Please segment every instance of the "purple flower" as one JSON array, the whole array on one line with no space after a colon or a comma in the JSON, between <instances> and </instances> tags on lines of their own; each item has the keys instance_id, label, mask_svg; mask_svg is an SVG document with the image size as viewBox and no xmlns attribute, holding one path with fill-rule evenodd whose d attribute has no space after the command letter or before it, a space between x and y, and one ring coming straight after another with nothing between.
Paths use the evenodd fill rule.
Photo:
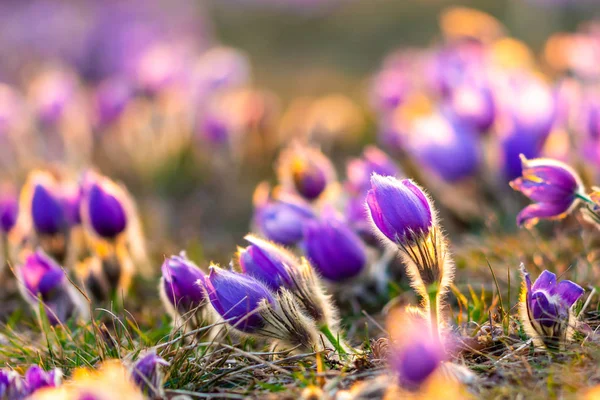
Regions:
<instances>
[{"instance_id":1,"label":"purple flower","mask_svg":"<svg viewBox=\"0 0 600 400\"><path fill-rule=\"evenodd\" d=\"M122 114L133 95L133 91L131 85L123 79L107 79L98 85L94 94L96 122L101 128L113 122Z\"/></svg>"},{"instance_id":2,"label":"purple flower","mask_svg":"<svg viewBox=\"0 0 600 400\"><path fill-rule=\"evenodd\" d=\"M414 235L427 235L433 223L433 216L431 206L427 197L423 191L409 179L401 180L391 177L384 177L374 174L371 179L371 189L368 193L366 201L370 217L377 231L398 245L404 245L410 243L415 239Z\"/></svg>"},{"instance_id":3,"label":"purple flower","mask_svg":"<svg viewBox=\"0 0 600 400\"><path fill-rule=\"evenodd\" d=\"M438 113L427 117L419 118L413 122L411 133L411 139L408 143L408 150L413 155L420 165L429 170L447 182L455 182L473 176L478 170L480 163L479 137L472 127L459 123L455 118L447 118Z\"/></svg>"},{"instance_id":4,"label":"purple flower","mask_svg":"<svg viewBox=\"0 0 600 400\"><path fill-rule=\"evenodd\" d=\"M68 107L75 99L77 83L73 75L64 71L56 70L49 70L36 77L31 87L30 99L32 103L38 119L44 124L56 124L64 115Z\"/></svg>"},{"instance_id":5,"label":"purple flower","mask_svg":"<svg viewBox=\"0 0 600 400\"><path fill-rule=\"evenodd\" d=\"M0 398L8 400L18 400L23 398L28 395L24 382L22 378L16 371L5 368L0 369Z\"/></svg>"},{"instance_id":6,"label":"purple flower","mask_svg":"<svg viewBox=\"0 0 600 400\"><path fill-rule=\"evenodd\" d=\"M457 120L466 125L474 128L480 133L486 132L492 125L495 119L496 114L494 101L492 93L488 88L479 86L472 84L464 84L457 87L452 90L448 104L450 111L456 116Z\"/></svg>"},{"instance_id":7,"label":"purple flower","mask_svg":"<svg viewBox=\"0 0 600 400\"><path fill-rule=\"evenodd\" d=\"M278 175L280 180L284 187L292 189L306 200L312 201L318 198L324 191L329 183L334 180L334 169L331 162L320 150L303 145L299 143L295 143L282 152L278 162Z\"/></svg>"},{"instance_id":8,"label":"purple flower","mask_svg":"<svg viewBox=\"0 0 600 400\"><path fill-rule=\"evenodd\" d=\"M522 272L524 276L526 292L522 308L526 316L526 321L547 347L555 347L565 340L569 322L571 306L584 294L584 289L571 281L565 280L558 283L555 273L544 270L532 285L529 273L522 266Z\"/></svg>"},{"instance_id":9,"label":"purple flower","mask_svg":"<svg viewBox=\"0 0 600 400\"><path fill-rule=\"evenodd\" d=\"M163 382L163 376L160 368L169 364L167 361L158 356L155 352L151 351L136 361L131 368L132 377L136 385L146 394L152 398L155 398L160 396L162 392Z\"/></svg>"},{"instance_id":10,"label":"purple flower","mask_svg":"<svg viewBox=\"0 0 600 400\"><path fill-rule=\"evenodd\" d=\"M108 239L114 239L120 234L124 232L127 227L127 216L122 196L122 189L109 179L101 176L91 176L84 185L84 212L88 219L89 227L99 236Z\"/></svg>"},{"instance_id":11,"label":"purple flower","mask_svg":"<svg viewBox=\"0 0 600 400\"><path fill-rule=\"evenodd\" d=\"M276 292L283 287L290 289L294 287L294 275L292 269L299 268L297 260L288 252L268 242L250 235L244 237L252 244L244 249L240 249L238 254L240 267L244 273L255 278L263 283L273 291Z\"/></svg>"},{"instance_id":12,"label":"purple flower","mask_svg":"<svg viewBox=\"0 0 600 400\"><path fill-rule=\"evenodd\" d=\"M321 219L308 222L304 229L304 239L302 246L307 258L319 273L328 280L335 282L341 282L356 277L363 271L366 265L366 247L357 234L344 222L332 215L324 215Z\"/></svg>"},{"instance_id":13,"label":"purple flower","mask_svg":"<svg viewBox=\"0 0 600 400\"><path fill-rule=\"evenodd\" d=\"M205 299L203 288L197 281L204 281L204 275L203 271L183 254L179 256L172 256L166 260L161 267L162 273L161 283L163 292L170 304L182 315L196 309L202 304Z\"/></svg>"},{"instance_id":14,"label":"purple flower","mask_svg":"<svg viewBox=\"0 0 600 400\"><path fill-rule=\"evenodd\" d=\"M65 217L69 226L75 226L81 224L81 219L80 208L82 195L80 186L76 184L67 183L69 184L63 184L61 188L61 199Z\"/></svg>"},{"instance_id":15,"label":"purple flower","mask_svg":"<svg viewBox=\"0 0 600 400\"><path fill-rule=\"evenodd\" d=\"M45 235L55 235L64 231L67 227L67 223L62 201L59 191L58 186L55 181L44 177L34 183L33 190L33 194L31 202L31 216L36 232Z\"/></svg>"},{"instance_id":16,"label":"purple flower","mask_svg":"<svg viewBox=\"0 0 600 400\"><path fill-rule=\"evenodd\" d=\"M373 105L379 112L391 112L405 100L412 87L411 81L407 72L402 68L396 66L385 68L376 75L373 82L371 90L371 96Z\"/></svg>"},{"instance_id":17,"label":"purple flower","mask_svg":"<svg viewBox=\"0 0 600 400\"><path fill-rule=\"evenodd\" d=\"M17 221L19 209L19 204L17 195L15 191L12 187L2 187L3 192L0 195L0 228L4 234L8 234L12 229L15 225Z\"/></svg>"},{"instance_id":18,"label":"purple flower","mask_svg":"<svg viewBox=\"0 0 600 400\"><path fill-rule=\"evenodd\" d=\"M478 81L481 77L482 71L485 71L485 46L479 41L475 39L467 38L452 42L452 43L438 52L431 61L429 75L433 89L437 90L444 96L449 95L453 89L467 82Z\"/></svg>"},{"instance_id":19,"label":"purple flower","mask_svg":"<svg viewBox=\"0 0 600 400\"><path fill-rule=\"evenodd\" d=\"M263 300L271 304L276 303L273 295L267 287L254 278L241 274L224 270L212 265L210 273L203 283L211 304L217 313L231 325L242 332L251 333L260 329L266 324L259 312L259 305Z\"/></svg>"},{"instance_id":20,"label":"purple flower","mask_svg":"<svg viewBox=\"0 0 600 400\"><path fill-rule=\"evenodd\" d=\"M36 311L38 308L38 298L40 298L44 305L48 319L52 325L64 322L76 313L76 306L69 287L69 283L64 270L42 251L38 250L27 257L24 264L22 264L18 270L18 274L23 285L22 290L24 297Z\"/></svg>"},{"instance_id":21,"label":"purple flower","mask_svg":"<svg viewBox=\"0 0 600 400\"><path fill-rule=\"evenodd\" d=\"M32 394L38 390L48 387L57 387L61 384L62 378L62 374L61 370L57 369L46 371L37 365L33 365L25 372L25 387L28 394Z\"/></svg>"},{"instance_id":22,"label":"purple flower","mask_svg":"<svg viewBox=\"0 0 600 400\"><path fill-rule=\"evenodd\" d=\"M259 206L255 212L255 221L261 233L274 242L284 245L294 245L302 239L303 235L303 229L306 222L316 217L309 205L294 197L290 196L285 196L279 199L268 201L267 203Z\"/></svg>"},{"instance_id":23,"label":"purple flower","mask_svg":"<svg viewBox=\"0 0 600 400\"><path fill-rule=\"evenodd\" d=\"M567 165L559 161L544 158L529 160L522 154L521 158L523 166L523 176L509 182L512 188L521 192L535 202L524 209L517 216L517 225L534 225L540 218L545 219L561 218L568 214L577 203L578 194L583 193L583 186L581 180L575 171Z\"/></svg>"},{"instance_id":24,"label":"purple flower","mask_svg":"<svg viewBox=\"0 0 600 400\"><path fill-rule=\"evenodd\" d=\"M374 146L368 146L365 149L361 158L351 160L347 165L347 180L345 187L348 191L354 194L365 194L370 188L370 180L373 173L383 176L393 176L397 177L402 173L394 161L389 158L385 153Z\"/></svg>"}]
</instances>

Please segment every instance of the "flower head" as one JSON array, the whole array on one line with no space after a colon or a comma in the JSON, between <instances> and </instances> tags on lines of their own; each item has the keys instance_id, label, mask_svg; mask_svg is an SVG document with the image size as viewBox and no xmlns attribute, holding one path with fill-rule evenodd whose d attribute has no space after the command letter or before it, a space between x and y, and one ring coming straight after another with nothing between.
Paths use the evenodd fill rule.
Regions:
<instances>
[{"instance_id":1,"label":"flower head","mask_svg":"<svg viewBox=\"0 0 600 400\"><path fill-rule=\"evenodd\" d=\"M5 368L0 369L0 398L10 400L17 400L22 398L27 395L26 388L25 384L21 376L16 371Z\"/></svg>"},{"instance_id":2,"label":"flower head","mask_svg":"<svg viewBox=\"0 0 600 400\"><path fill-rule=\"evenodd\" d=\"M307 258L320 274L328 280L335 282L341 282L357 276L365 269L367 259L365 246L358 235L343 221L333 215L325 215L318 220L308 222L305 227L302 245Z\"/></svg>"},{"instance_id":3,"label":"flower head","mask_svg":"<svg viewBox=\"0 0 600 400\"><path fill-rule=\"evenodd\" d=\"M97 86L94 94L95 106L95 114L96 124L102 127L109 125L117 119L122 114L133 95L133 89L129 83L121 79L113 79L105 80Z\"/></svg>"},{"instance_id":4,"label":"flower head","mask_svg":"<svg viewBox=\"0 0 600 400\"><path fill-rule=\"evenodd\" d=\"M401 172L399 168L394 161L387 156L383 151L374 146L367 146L363 152L362 157L350 161L347 165L347 180L345 187L350 193L358 195L366 193L370 188L370 180L373 173L383 176L392 176L396 177L400 176Z\"/></svg>"},{"instance_id":5,"label":"flower head","mask_svg":"<svg viewBox=\"0 0 600 400\"><path fill-rule=\"evenodd\" d=\"M320 197L327 187L335 178L334 169L331 162L320 150L299 144L295 143L281 153L278 163L278 172L279 178L284 187L293 190L306 200L312 201Z\"/></svg>"},{"instance_id":6,"label":"flower head","mask_svg":"<svg viewBox=\"0 0 600 400\"><path fill-rule=\"evenodd\" d=\"M205 295L202 287L197 281L204 281L204 274L202 270L185 256L185 253L178 256L172 256L164 261L162 266L161 293L171 306L175 308L179 314L185 314L199 307L205 301Z\"/></svg>"},{"instance_id":7,"label":"flower head","mask_svg":"<svg viewBox=\"0 0 600 400\"><path fill-rule=\"evenodd\" d=\"M259 280L268 286L272 291L277 292L281 287L292 288L294 285L294 270L300 268L299 263L292 254L268 242L250 235L245 237L252 245L238 251L239 265L244 273Z\"/></svg>"},{"instance_id":8,"label":"flower head","mask_svg":"<svg viewBox=\"0 0 600 400\"><path fill-rule=\"evenodd\" d=\"M254 219L261 233L270 240L283 245L294 245L302 239L303 235L303 229L306 222L316 217L315 214L308 204L304 203L301 199L289 196L285 196L275 200L270 200L263 204L258 206L256 210Z\"/></svg>"},{"instance_id":9,"label":"flower head","mask_svg":"<svg viewBox=\"0 0 600 400\"><path fill-rule=\"evenodd\" d=\"M60 193L60 187L54 177L48 173L38 171L32 174L30 178L32 194L30 211L33 225L37 233L45 235L55 235L62 232L67 226L67 222Z\"/></svg>"},{"instance_id":10,"label":"flower head","mask_svg":"<svg viewBox=\"0 0 600 400\"><path fill-rule=\"evenodd\" d=\"M583 193L583 185L577 173L570 166L558 161L544 158L529 160L523 154L521 157L523 168L522 176L510 182L512 188L521 192L535 202L521 211L517 217L517 225L534 225L540 218L547 219L554 219L566 216L578 203L578 194Z\"/></svg>"},{"instance_id":11,"label":"flower head","mask_svg":"<svg viewBox=\"0 0 600 400\"><path fill-rule=\"evenodd\" d=\"M15 225L17 221L19 209L18 197L15 191L12 187L2 187L3 191L0 195L0 227L1 231L5 234L9 233Z\"/></svg>"},{"instance_id":12,"label":"flower head","mask_svg":"<svg viewBox=\"0 0 600 400\"><path fill-rule=\"evenodd\" d=\"M546 270L542 272L533 284L529 274L522 264L521 269L524 281L521 299L521 318L529 334L539 343L551 348L557 348L569 339L572 329L571 325L574 318L571 311L572 305L584 294L584 289L571 281L565 280L557 283L557 278L555 274Z\"/></svg>"},{"instance_id":13,"label":"flower head","mask_svg":"<svg viewBox=\"0 0 600 400\"><path fill-rule=\"evenodd\" d=\"M384 177L374 174L371 179L371 186L366 199L369 215L377 232L396 244L404 244L413 241L415 235L426 235L429 231L433 224L434 217L429 200L423 191L409 179L401 180L391 177Z\"/></svg>"},{"instance_id":14,"label":"flower head","mask_svg":"<svg viewBox=\"0 0 600 400\"><path fill-rule=\"evenodd\" d=\"M163 383L163 377L161 367L164 366L169 365L167 361L158 356L155 352L151 351L138 359L131 367L131 374L133 379L137 386L141 388L143 392L152 398L160 397L162 393Z\"/></svg>"},{"instance_id":15,"label":"flower head","mask_svg":"<svg viewBox=\"0 0 600 400\"><path fill-rule=\"evenodd\" d=\"M103 238L109 239L113 239L124 232L127 227L128 218L123 198L124 198L123 189L109 179L92 173L86 177L83 187L83 202L82 207L83 215L87 221L88 226L92 229L94 233Z\"/></svg>"},{"instance_id":16,"label":"flower head","mask_svg":"<svg viewBox=\"0 0 600 400\"><path fill-rule=\"evenodd\" d=\"M480 133L484 133L491 127L494 122L496 115L495 105L492 93L489 88L480 86L473 84L462 84L452 90L450 97L448 106L457 119L463 123L474 128Z\"/></svg>"},{"instance_id":17,"label":"flower head","mask_svg":"<svg viewBox=\"0 0 600 400\"><path fill-rule=\"evenodd\" d=\"M265 322L260 313L260 305L264 300L272 305L275 301L273 295L266 286L257 280L249 276L228 271L215 266L211 266L209 274L203 282L204 287L207 293L210 303L214 309L223 319L228 320L230 325L243 332L252 333L258 330L264 326Z\"/></svg>"},{"instance_id":18,"label":"flower head","mask_svg":"<svg viewBox=\"0 0 600 400\"><path fill-rule=\"evenodd\" d=\"M41 389L49 387L57 387L61 384L62 378L62 371L59 369L54 369L47 372L37 365L33 365L26 371L24 379L26 390L29 394L31 394Z\"/></svg>"}]
</instances>

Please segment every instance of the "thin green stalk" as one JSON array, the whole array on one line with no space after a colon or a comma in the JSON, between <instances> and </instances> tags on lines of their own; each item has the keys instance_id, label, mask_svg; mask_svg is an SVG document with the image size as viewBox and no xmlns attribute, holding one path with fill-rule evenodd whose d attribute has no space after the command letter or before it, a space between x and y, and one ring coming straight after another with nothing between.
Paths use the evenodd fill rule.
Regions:
<instances>
[{"instance_id":1,"label":"thin green stalk","mask_svg":"<svg viewBox=\"0 0 600 400\"><path fill-rule=\"evenodd\" d=\"M321 333L323 333L327 339L331 342L341 356L346 356L347 354L342 345L340 342L339 337L334 336L330 329L327 325L322 325L319 329Z\"/></svg>"},{"instance_id":2,"label":"thin green stalk","mask_svg":"<svg viewBox=\"0 0 600 400\"><path fill-rule=\"evenodd\" d=\"M438 317L439 299L438 295L439 293L439 288L437 284L431 284L428 289L428 297L430 320L430 325L432 336L437 340L441 340L439 330L439 321Z\"/></svg>"}]
</instances>

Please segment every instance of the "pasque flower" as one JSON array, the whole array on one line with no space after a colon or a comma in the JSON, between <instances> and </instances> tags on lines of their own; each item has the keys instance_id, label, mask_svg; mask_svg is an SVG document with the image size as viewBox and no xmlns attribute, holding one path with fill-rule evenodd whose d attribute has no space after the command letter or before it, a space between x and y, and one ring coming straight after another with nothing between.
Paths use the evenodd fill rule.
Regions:
<instances>
[{"instance_id":1,"label":"pasque flower","mask_svg":"<svg viewBox=\"0 0 600 400\"><path fill-rule=\"evenodd\" d=\"M529 274L521 264L521 271L524 282L521 294L520 315L527 332L538 345L543 345L551 349L559 348L572 337L575 316L572 311L572 306L584 294L584 289L572 281L566 280L558 282L555 274L546 270L542 272L533 284Z\"/></svg>"},{"instance_id":2,"label":"pasque flower","mask_svg":"<svg viewBox=\"0 0 600 400\"><path fill-rule=\"evenodd\" d=\"M266 322L259 312L263 300L270 305L275 302L274 295L264 284L252 277L222 269L216 266L211 266L209 275L202 281L211 305L219 315L237 330L247 333L253 333L265 327Z\"/></svg>"},{"instance_id":3,"label":"pasque flower","mask_svg":"<svg viewBox=\"0 0 600 400\"><path fill-rule=\"evenodd\" d=\"M2 187L3 191L0 195L0 228L3 234L8 234L16 224L18 216L19 208L18 198L16 193L12 187Z\"/></svg>"},{"instance_id":4,"label":"pasque flower","mask_svg":"<svg viewBox=\"0 0 600 400\"><path fill-rule=\"evenodd\" d=\"M81 302L76 293L68 280L64 270L42 251L38 250L37 252L30 254L22 265L18 268L17 273L20 279L22 296L29 302L36 312L39 310L38 303L38 299L42 300L49 322L53 325L66 322L70 318L77 314L81 315L85 315L85 308L82 307Z\"/></svg>"},{"instance_id":5,"label":"pasque flower","mask_svg":"<svg viewBox=\"0 0 600 400\"><path fill-rule=\"evenodd\" d=\"M195 264L186 257L185 252L178 256L172 256L165 260L161 268L162 276L160 286L161 298L175 311L181 315L188 313L200 307L205 300L205 296L202 286L198 281L203 281L205 276L203 271Z\"/></svg>"},{"instance_id":6,"label":"pasque flower","mask_svg":"<svg viewBox=\"0 0 600 400\"><path fill-rule=\"evenodd\" d=\"M35 171L30 176L30 187L32 191L31 204L31 209L30 209L33 225L37 233L41 235L55 235L63 232L67 227L67 222L60 193L60 186L54 177L48 173L40 171Z\"/></svg>"},{"instance_id":7,"label":"pasque flower","mask_svg":"<svg viewBox=\"0 0 600 400\"><path fill-rule=\"evenodd\" d=\"M128 217L124 202L124 196L123 189L109 179L91 172L85 176L83 186L82 215L87 226L98 236L106 239L113 240L125 231L127 227Z\"/></svg>"},{"instance_id":8,"label":"pasque flower","mask_svg":"<svg viewBox=\"0 0 600 400\"><path fill-rule=\"evenodd\" d=\"M335 180L335 174L333 166L331 162L319 149L307 146L296 142L280 153L277 170L279 179L284 188L294 191L307 200L312 201L317 199L325 190L329 184Z\"/></svg>"},{"instance_id":9,"label":"pasque flower","mask_svg":"<svg viewBox=\"0 0 600 400\"><path fill-rule=\"evenodd\" d=\"M25 385L23 380L21 376L16 371L5 368L0 370L0 398L8 400L17 400L22 398L26 396Z\"/></svg>"},{"instance_id":10,"label":"pasque flower","mask_svg":"<svg viewBox=\"0 0 600 400\"><path fill-rule=\"evenodd\" d=\"M41 389L49 387L59 387L62 381L62 371L59 369L55 369L48 371L43 370L39 365L32 365L26 372L24 378L25 389L28 394L31 394Z\"/></svg>"},{"instance_id":11,"label":"pasque flower","mask_svg":"<svg viewBox=\"0 0 600 400\"><path fill-rule=\"evenodd\" d=\"M322 276L329 281L342 282L358 276L365 269L367 258L365 245L357 234L343 221L336 216L329 213L329 215L323 215L320 219L307 222L304 229L304 238L302 245L307 258Z\"/></svg>"},{"instance_id":12,"label":"pasque flower","mask_svg":"<svg viewBox=\"0 0 600 400\"><path fill-rule=\"evenodd\" d=\"M347 180L345 184L345 189L351 193L356 195L365 194L370 188L371 175L375 173L381 176L390 176L399 177L401 174L401 170L393 160L384 152L374 146L368 146L363 151L362 157L351 160L347 165Z\"/></svg>"},{"instance_id":13,"label":"pasque flower","mask_svg":"<svg viewBox=\"0 0 600 400\"><path fill-rule=\"evenodd\" d=\"M410 180L406 179L401 181L392 177L385 177L375 174L371 178L371 188L368 192L366 201L370 217L378 232L397 245L411 243L420 235L426 235L430 230L433 224L433 214L429 200L423 191Z\"/></svg>"},{"instance_id":14,"label":"pasque flower","mask_svg":"<svg viewBox=\"0 0 600 400\"><path fill-rule=\"evenodd\" d=\"M535 202L522 210L517 217L517 225L534 225L540 219L556 219L566 216L577 206L579 197L585 195L583 185L579 176L571 167L559 161L541 158L529 160L521 154L523 169L522 176L510 182L512 188L521 192Z\"/></svg>"},{"instance_id":15,"label":"pasque flower","mask_svg":"<svg viewBox=\"0 0 600 400\"><path fill-rule=\"evenodd\" d=\"M448 106L450 110L458 120L467 125L474 128L480 133L486 132L493 124L496 116L496 112L493 95L490 89L485 86L472 83L463 83L452 90L449 97Z\"/></svg>"},{"instance_id":16,"label":"pasque flower","mask_svg":"<svg viewBox=\"0 0 600 400\"><path fill-rule=\"evenodd\" d=\"M303 235L303 229L306 222L316 217L315 214L308 204L296 197L286 195L274 200L268 200L263 204L257 205L254 218L256 224L260 232L270 240L280 244L289 246L294 245L302 239Z\"/></svg>"},{"instance_id":17,"label":"pasque flower","mask_svg":"<svg viewBox=\"0 0 600 400\"><path fill-rule=\"evenodd\" d=\"M136 385L141 388L143 392L153 399L164 395L163 390L163 375L161 369L164 366L169 365L167 361L160 357L153 350L138 358L136 362L131 365L131 375Z\"/></svg>"}]
</instances>

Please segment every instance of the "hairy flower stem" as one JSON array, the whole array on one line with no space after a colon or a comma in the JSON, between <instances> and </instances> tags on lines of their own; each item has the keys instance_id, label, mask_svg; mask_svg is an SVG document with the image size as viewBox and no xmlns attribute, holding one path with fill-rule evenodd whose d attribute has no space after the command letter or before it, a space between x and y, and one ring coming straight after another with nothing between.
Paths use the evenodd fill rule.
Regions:
<instances>
[{"instance_id":1,"label":"hairy flower stem","mask_svg":"<svg viewBox=\"0 0 600 400\"><path fill-rule=\"evenodd\" d=\"M439 320L440 310L439 287L438 283L430 284L427 290L427 303L430 321L430 326L432 337L436 338L436 340L441 340L439 330Z\"/></svg>"},{"instance_id":2,"label":"hairy flower stem","mask_svg":"<svg viewBox=\"0 0 600 400\"><path fill-rule=\"evenodd\" d=\"M339 337L336 337L331 331L328 325L321 325L319 328L320 332L324 334L326 338L330 341L335 348L339 355L343 357L348 355L343 345L339 339Z\"/></svg>"}]
</instances>

